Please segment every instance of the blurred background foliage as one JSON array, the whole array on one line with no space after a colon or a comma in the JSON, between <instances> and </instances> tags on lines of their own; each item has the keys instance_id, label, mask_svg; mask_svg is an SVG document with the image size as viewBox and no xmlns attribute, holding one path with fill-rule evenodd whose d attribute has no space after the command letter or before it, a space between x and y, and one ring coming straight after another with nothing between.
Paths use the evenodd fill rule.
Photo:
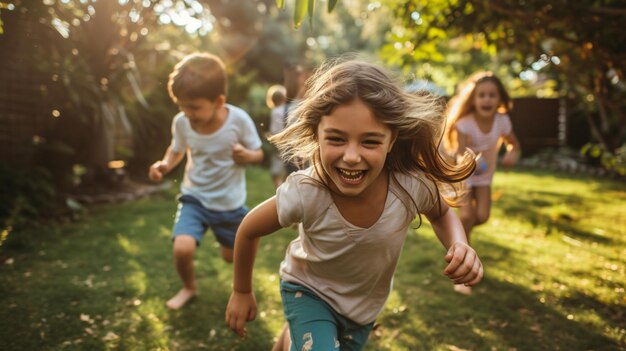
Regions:
<instances>
[{"instance_id":1,"label":"blurred background foliage","mask_svg":"<svg viewBox=\"0 0 626 351\"><path fill-rule=\"evenodd\" d=\"M209 51L223 58L229 69L229 101L246 109L255 120L260 133L265 132L269 111L264 102L267 87L282 82L283 67L296 62L313 68L324 59L349 52L363 52L402 72L407 85L414 81L428 81L450 97L457 83L476 71L488 69L501 76L513 96L533 96L543 98L566 98L574 102L570 117L585 120L591 133L588 141L609 158L623 146L626 137L624 68L626 60L626 40L621 29L626 16L626 9L620 1L571 1L504 0L496 3L476 0L434 1L366 0L321 1L247 0L0 0L0 142L7 146L1 154L3 182L0 194L5 201L0 213L3 228L10 228L67 207L68 194L80 187L114 186L129 175L134 179L144 179L147 166L161 156L170 140L170 121L176 110L166 93L167 76L178 59L194 51ZM23 205L34 189L46 189L31 205ZM20 170L34 170L37 175L24 180Z\"/></svg>"}]
</instances>

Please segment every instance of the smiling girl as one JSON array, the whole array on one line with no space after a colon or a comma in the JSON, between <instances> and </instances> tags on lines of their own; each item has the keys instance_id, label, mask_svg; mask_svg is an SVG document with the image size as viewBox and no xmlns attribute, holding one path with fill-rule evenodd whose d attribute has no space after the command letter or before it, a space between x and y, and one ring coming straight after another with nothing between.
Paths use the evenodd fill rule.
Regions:
<instances>
[{"instance_id":1,"label":"smiling girl","mask_svg":"<svg viewBox=\"0 0 626 351\"><path fill-rule=\"evenodd\" d=\"M447 127L445 135L445 145L448 153L458 156L464 154L468 148L478 155L476 170L469 180L469 193L461 203L459 214L469 241L470 233L475 226L485 223L489 219L491 204L491 186L496 167L498 152L503 140L506 144L506 153L499 162L504 166L513 166L519 157L520 147L518 140L512 129L511 121L508 115L510 109L511 101L501 81L489 72L479 72L471 77L463 84L459 94L451 100L449 106ZM455 291L465 294L471 294L471 287L463 285L455 285Z\"/></svg>"},{"instance_id":2,"label":"smiling girl","mask_svg":"<svg viewBox=\"0 0 626 351\"><path fill-rule=\"evenodd\" d=\"M300 236L290 243L280 267L281 293L291 341L291 350L361 350L391 291L393 275L411 222L417 216L425 215L447 252L443 258L449 263L443 272L456 284L475 285L482 279L483 269L477 254L468 244L461 222L446 201L439 191L440 185L458 182L470 176L475 166L472 153L468 153L458 165L449 164L438 154L438 142L444 123L441 107L433 97L407 95L380 67L364 62L351 60L321 67L309 82L305 98L291 116L290 127L271 139L287 160L298 158L309 160L311 167L293 174L277 189L277 194L256 207L246 216L238 230L234 253L234 277L233 290L226 311L226 323L241 336L245 335L245 323L256 317L256 301L252 289L252 271L260 237L297 222Z\"/></svg>"}]
</instances>

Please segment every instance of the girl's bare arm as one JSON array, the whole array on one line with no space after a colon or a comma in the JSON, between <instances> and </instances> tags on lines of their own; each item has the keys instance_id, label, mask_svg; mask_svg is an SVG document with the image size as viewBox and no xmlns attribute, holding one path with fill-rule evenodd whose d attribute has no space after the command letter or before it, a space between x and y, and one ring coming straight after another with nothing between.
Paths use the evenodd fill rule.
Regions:
<instances>
[{"instance_id":1,"label":"girl's bare arm","mask_svg":"<svg viewBox=\"0 0 626 351\"><path fill-rule=\"evenodd\" d=\"M469 136L465 134L460 132L457 129L457 148L456 153L457 157L462 156L463 156L466 151L467 148L470 143Z\"/></svg>"},{"instance_id":2,"label":"girl's bare arm","mask_svg":"<svg viewBox=\"0 0 626 351\"><path fill-rule=\"evenodd\" d=\"M432 210L425 215L433 227L433 229L438 238L447 250L456 242L468 243L466 235L462 225L456 214L450 208L444 200L441 197L439 201L440 202L439 206L434 206Z\"/></svg>"},{"instance_id":3,"label":"girl's bare arm","mask_svg":"<svg viewBox=\"0 0 626 351\"><path fill-rule=\"evenodd\" d=\"M237 232L234 250L234 281L233 290L237 292L242 292L246 293L251 292L252 271L258 246L259 238L281 229L281 226L278 220L278 214L276 204L276 197L274 196L257 206L247 214L241 223Z\"/></svg>"},{"instance_id":4,"label":"girl's bare arm","mask_svg":"<svg viewBox=\"0 0 626 351\"><path fill-rule=\"evenodd\" d=\"M521 150L520 144L518 139L513 131L508 135L503 137L506 147L507 153L502 157L501 164L506 167L514 166L519 158Z\"/></svg>"},{"instance_id":5,"label":"girl's bare arm","mask_svg":"<svg viewBox=\"0 0 626 351\"><path fill-rule=\"evenodd\" d=\"M234 249L234 267L233 290L227 306L225 319L230 328L243 338L246 334L245 323L254 320L256 316L256 300L252 290L252 272L260 238L276 231L281 228L279 222L275 196L257 206L247 214L238 229Z\"/></svg>"},{"instance_id":6,"label":"girl's bare arm","mask_svg":"<svg viewBox=\"0 0 626 351\"><path fill-rule=\"evenodd\" d=\"M443 272L456 284L476 285L482 278L483 274L483 268L481 262L473 248L469 246L466 235L461 222L455 212L451 210L447 204L440 198L441 205L434 208L426 214L438 238L448 251L444 258L449 263Z\"/></svg>"}]
</instances>

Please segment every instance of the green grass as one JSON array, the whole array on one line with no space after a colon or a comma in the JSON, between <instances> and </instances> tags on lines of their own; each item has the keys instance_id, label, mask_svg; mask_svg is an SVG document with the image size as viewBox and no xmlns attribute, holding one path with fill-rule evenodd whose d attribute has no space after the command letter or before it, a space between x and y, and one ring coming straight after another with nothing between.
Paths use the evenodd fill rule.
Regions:
<instances>
[{"instance_id":1,"label":"green grass","mask_svg":"<svg viewBox=\"0 0 626 351\"><path fill-rule=\"evenodd\" d=\"M626 350L626 296L624 292L626 262L626 186L622 183L544 172L516 170L497 174L494 189L494 202L490 222L475 229L473 243L485 265L486 277L470 297L455 294L442 272L444 251L426 221L407 241L395 278L395 287L366 350ZM176 205L173 192L124 204L91 208L89 216L79 223L41 227L22 232L13 232L0 250L0 350L269 350L283 323L277 272L287 244L296 236L290 228L262 240L255 272L255 285L259 309L259 318L248 326L249 336L242 341L224 325L223 318L232 278L231 266L221 261L216 241L208 234L197 254L197 272L200 296L183 310L174 312L167 310L163 303L179 289L180 284L173 266L169 236ZM269 175L263 169L253 168L248 172L249 205L258 203L273 193Z\"/></svg>"}]
</instances>

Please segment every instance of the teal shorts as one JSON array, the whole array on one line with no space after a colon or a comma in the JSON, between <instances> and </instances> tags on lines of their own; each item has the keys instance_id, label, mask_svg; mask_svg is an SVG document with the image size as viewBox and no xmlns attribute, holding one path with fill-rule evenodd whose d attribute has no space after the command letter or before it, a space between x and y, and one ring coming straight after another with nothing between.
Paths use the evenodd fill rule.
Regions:
<instances>
[{"instance_id":1,"label":"teal shorts","mask_svg":"<svg viewBox=\"0 0 626 351\"><path fill-rule=\"evenodd\" d=\"M291 337L291 351L308 350L312 351L345 350L354 351L363 350L374 324L360 325L348 319L341 315L309 289L297 284L281 281L280 286L284 309L285 318L289 326Z\"/></svg>"}]
</instances>

